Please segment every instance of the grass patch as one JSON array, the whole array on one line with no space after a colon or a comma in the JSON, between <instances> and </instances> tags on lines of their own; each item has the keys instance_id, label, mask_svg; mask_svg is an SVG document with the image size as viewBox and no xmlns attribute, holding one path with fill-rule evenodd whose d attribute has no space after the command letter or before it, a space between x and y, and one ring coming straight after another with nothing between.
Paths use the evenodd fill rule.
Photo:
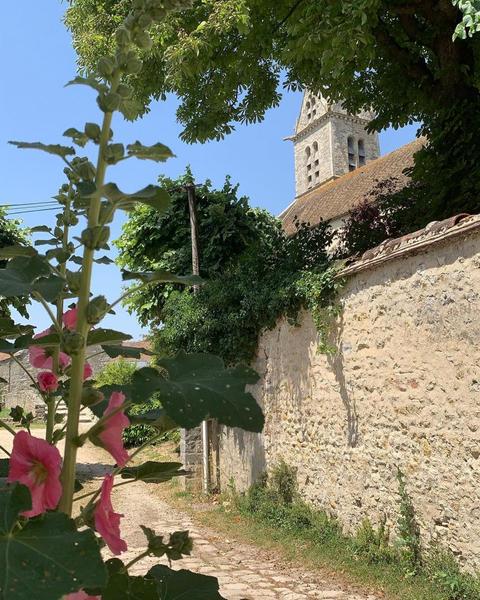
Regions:
<instances>
[{"instance_id":1,"label":"grass patch","mask_svg":"<svg viewBox=\"0 0 480 600\"><path fill-rule=\"evenodd\" d=\"M416 537L412 540L412 532L416 532L414 514L403 487L402 501L404 505L401 524L410 537L393 543L384 518L376 528L366 519L353 537L345 535L338 521L331 515L314 509L302 502L297 493L295 473L285 465L280 465L269 479L256 484L243 496L233 490L214 507L205 507L205 497L197 498L175 487L170 487L169 497L178 505L195 516L202 524L240 541L251 543L282 556L299 567L322 571L333 581L362 588L371 592L381 592L390 600L480 600L480 579L462 572L452 555L440 550L433 550L418 556L417 564L412 562L412 547L419 548Z\"/></svg>"}]
</instances>

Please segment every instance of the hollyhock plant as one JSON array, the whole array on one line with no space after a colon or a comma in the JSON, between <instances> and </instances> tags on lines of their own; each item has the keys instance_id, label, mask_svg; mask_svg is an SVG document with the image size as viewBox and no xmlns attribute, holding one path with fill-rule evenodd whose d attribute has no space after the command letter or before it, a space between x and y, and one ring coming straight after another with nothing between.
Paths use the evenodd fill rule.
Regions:
<instances>
[{"instance_id":1,"label":"hollyhock plant","mask_svg":"<svg viewBox=\"0 0 480 600\"><path fill-rule=\"evenodd\" d=\"M33 517L56 508L62 493L62 487L59 479L62 460L58 449L39 438L34 437L26 431L19 431L15 436L9 465L8 482L18 482L28 487L31 494L32 508L22 513L26 517Z\"/></svg>"},{"instance_id":2,"label":"hollyhock plant","mask_svg":"<svg viewBox=\"0 0 480 600\"><path fill-rule=\"evenodd\" d=\"M75 330L77 325L78 311L76 307L74 307L63 314L62 320L65 327L70 330Z\"/></svg>"},{"instance_id":3,"label":"hollyhock plant","mask_svg":"<svg viewBox=\"0 0 480 600\"><path fill-rule=\"evenodd\" d=\"M42 371L37 374L37 380L39 388L42 392L47 393L55 392L58 389L59 383L57 376L53 372L49 371Z\"/></svg>"},{"instance_id":4,"label":"hollyhock plant","mask_svg":"<svg viewBox=\"0 0 480 600\"><path fill-rule=\"evenodd\" d=\"M15 146L43 151L60 159L67 179L55 197L61 207L54 223L38 224L30 230L43 236L32 244L20 243L0 249L0 296L7 300L28 297L43 307L53 326L30 339L34 326L3 317L0 334L4 349L18 361L41 392L45 411L45 439L34 438L29 431L34 415L18 405L10 413L20 431L0 418L0 426L14 438L12 452L1 442L1 467L8 463L7 483L0 481L1 543L6 551L0 551L0 598L6 600L33 597L37 600L97 600L117 597L125 590L146 598L157 586L152 580L172 582L171 590L181 589L185 597L195 595L197 588L204 590L210 600L224 600L213 577L169 569L165 564L142 575L130 576L129 569L147 556L164 556L173 561L190 554L192 543L187 531L173 533L169 540L148 527L149 523L142 527L147 542L137 555L124 562L118 559L108 561L102 556L100 535L114 556L127 551L127 544L119 532L122 515L114 511L111 498L115 477L122 477L121 485L135 484L134 498L143 493L139 486L154 485L185 474L178 464L151 460L125 468L126 463L168 432L179 427L195 427L209 416L231 426L244 424L252 431L260 432L264 417L250 394L238 392L254 380L253 371L227 369L218 357L185 354L159 360L156 367L139 366L122 391L111 392L111 385L85 381L93 376L92 366L85 360L102 352L112 358L140 359L141 354L136 345L123 344L132 336L100 325L105 316L131 293L152 284L170 281L190 286L199 284L198 276L179 276L161 269L147 272L123 272L124 281L134 279L138 282L115 299L93 294L92 277L96 265L109 263L110 225L117 210L130 210L140 202L162 213L169 209L170 199L165 187L152 185L128 195L106 179L108 167L128 158L163 162L174 154L162 142L147 146L138 141L126 145L113 142L112 118L117 110L127 116L137 111L129 83L142 68L142 56L152 42L147 29L164 21L172 11L190 6L192 0L134 0L131 12L114 34L108 56L99 61L96 69L73 78L70 85L88 85L97 95L97 104L102 113L101 120L65 130L68 146L38 142L12 142ZM96 490L82 489L81 478L92 473L82 447L90 441L105 448L117 464ZM152 435L129 456L123 444L123 431L131 424L124 411L132 409L132 421L152 425ZM222 397L216 402L204 402L192 385L192 378ZM30 364L41 372L32 374L14 354L28 349ZM163 407L144 408L156 393L161 394ZM224 414L234 401L245 404L245 410ZM85 156L78 154L86 145L97 146L98 153L87 151ZM87 408L98 419L92 422L85 418ZM40 345L46 335L50 335L47 346ZM62 442L63 458L55 446ZM65 311L65 303L74 303Z\"/></svg>"},{"instance_id":5,"label":"hollyhock plant","mask_svg":"<svg viewBox=\"0 0 480 600\"><path fill-rule=\"evenodd\" d=\"M53 370L53 355L47 351L44 347L38 346L29 346L29 362L34 368L41 369L46 369ZM59 366L62 371L70 364L71 360L69 356L63 352L59 351ZM53 331L47 329L34 336L34 339L38 339L50 334Z\"/></svg>"},{"instance_id":6,"label":"hollyhock plant","mask_svg":"<svg viewBox=\"0 0 480 600\"><path fill-rule=\"evenodd\" d=\"M115 414L105 420L104 428L98 436L103 446L113 457L119 466L123 466L128 462L129 458L128 452L124 449L122 433L130 425L130 421L123 411L115 412L122 405L125 401L125 395L121 392L112 392L108 405L104 413L104 417L107 417L114 412Z\"/></svg>"},{"instance_id":7,"label":"hollyhock plant","mask_svg":"<svg viewBox=\"0 0 480 600\"><path fill-rule=\"evenodd\" d=\"M107 475L102 483L100 499L97 504L94 510L94 516L95 528L102 537L113 554L118 555L127 550L127 545L125 541L120 538L120 519L125 515L114 512L111 500L111 494L113 487L114 479L112 475Z\"/></svg>"}]
</instances>

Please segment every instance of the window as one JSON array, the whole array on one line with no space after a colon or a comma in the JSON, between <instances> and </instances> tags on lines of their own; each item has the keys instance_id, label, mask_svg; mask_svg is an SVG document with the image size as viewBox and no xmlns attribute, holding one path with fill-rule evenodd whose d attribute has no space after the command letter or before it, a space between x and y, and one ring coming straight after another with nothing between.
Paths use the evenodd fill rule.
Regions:
<instances>
[{"instance_id":1,"label":"window","mask_svg":"<svg viewBox=\"0 0 480 600\"><path fill-rule=\"evenodd\" d=\"M316 114L316 109L313 109L312 115L315 116Z\"/></svg>"},{"instance_id":2,"label":"window","mask_svg":"<svg viewBox=\"0 0 480 600\"><path fill-rule=\"evenodd\" d=\"M315 166L318 166L319 164L319 160L317 160L319 159L315 160Z\"/></svg>"},{"instance_id":3,"label":"window","mask_svg":"<svg viewBox=\"0 0 480 600\"><path fill-rule=\"evenodd\" d=\"M315 178L318 179L319 179L319 171L316 171L315 174Z\"/></svg>"},{"instance_id":4,"label":"window","mask_svg":"<svg viewBox=\"0 0 480 600\"><path fill-rule=\"evenodd\" d=\"M315 140L315 142L313 142L313 149L314 153L317 153L318 151L318 144Z\"/></svg>"},{"instance_id":5,"label":"window","mask_svg":"<svg viewBox=\"0 0 480 600\"><path fill-rule=\"evenodd\" d=\"M309 146L308 145L305 149L305 153L307 157L307 159L309 158L311 154L311 150Z\"/></svg>"},{"instance_id":6,"label":"window","mask_svg":"<svg viewBox=\"0 0 480 600\"><path fill-rule=\"evenodd\" d=\"M358 143L358 160L359 166L365 165L366 163L366 158L364 140L359 140Z\"/></svg>"},{"instance_id":7,"label":"window","mask_svg":"<svg viewBox=\"0 0 480 600\"><path fill-rule=\"evenodd\" d=\"M350 171L351 171L355 170L357 165L356 162L356 156L354 142L354 138L350 136L348 138L348 166Z\"/></svg>"},{"instance_id":8,"label":"window","mask_svg":"<svg viewBox=\"0 0 480 600\"><path fill-rule=\"evenodd\" d=\"M307 171L310 171L311 169L311 164L308 164L307 167Z\"/></svg>"}]
</instances>

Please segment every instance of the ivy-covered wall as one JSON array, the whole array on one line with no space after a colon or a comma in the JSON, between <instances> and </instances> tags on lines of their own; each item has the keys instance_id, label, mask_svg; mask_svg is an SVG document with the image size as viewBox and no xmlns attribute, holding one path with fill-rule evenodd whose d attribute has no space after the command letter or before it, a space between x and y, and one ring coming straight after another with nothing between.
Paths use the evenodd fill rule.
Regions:
<instances>
[{"instance_id":1,"label":"ivy-covered wall","mask_svg":"<svg viewBox=\"0 0 480 600\"><path fill-rule=\"evenodd\" d=\"M337 515L347 531L357 527L365 516L376 522L385 514L390 525L395 526L399 505L397 470L404 472L407 491L414 504L424 540L436 540L453 550L464 564L480 569L480 219L475 217L437 232L426 232L416 240L403 240L359 263L359 272L350 274L339 298L344 309L331 333L336 353L329 355L317 353L317 332L310 314L303 313L300 326L291 326L284 320L261 337L255 365L262 377L254 392L264 408L267 423L261 436L225 429L221 437L221 477L224 490L232 478L238 490L245 489L263 470L271 468L282 459L297 470L301 494L306 500Z\"/></svg>"}]
</instances>

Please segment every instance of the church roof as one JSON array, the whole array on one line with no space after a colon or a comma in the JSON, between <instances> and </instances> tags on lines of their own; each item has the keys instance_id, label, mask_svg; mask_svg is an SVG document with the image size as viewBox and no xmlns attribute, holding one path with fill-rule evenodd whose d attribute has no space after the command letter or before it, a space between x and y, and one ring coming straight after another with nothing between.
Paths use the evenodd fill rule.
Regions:
<instances>
[{"instance_id":1,"label":"church roof","mask_svg":"<svg viewBox=\"0 0 480 600\"><path fill-rule=\"evenodd\" d=\"M424 144L424 139L420 138L394 151L375 160L370 161L366 165L335 179L322 184L297 197L294 202L279 215L286 233L292 235L295 231L294 220L296 216L301 222L307 222L314 226L322 220L329 221L343 217L353 208L362 202L379 182L385 181L391 178L395 179L399 189L405 186L409 179L402 171L413 165L413 156Z\"/></svg>"}]
</instances>

